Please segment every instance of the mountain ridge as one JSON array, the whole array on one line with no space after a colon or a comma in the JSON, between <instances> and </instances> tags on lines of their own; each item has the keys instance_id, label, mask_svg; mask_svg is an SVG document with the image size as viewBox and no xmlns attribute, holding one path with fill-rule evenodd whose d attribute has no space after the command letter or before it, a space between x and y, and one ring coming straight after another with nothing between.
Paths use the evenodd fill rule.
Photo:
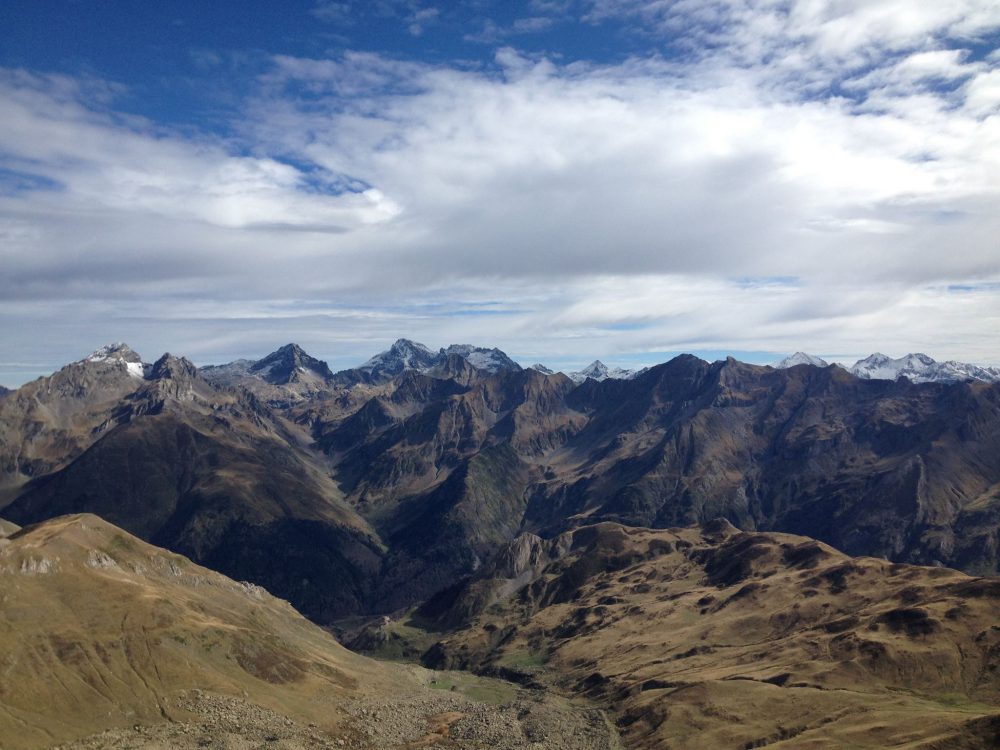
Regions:
<instances>
[{"instance_id":1,"label":"mountain ridge","mask_svg":"<svg viewBox=\"0 0 1000 750\"><path fill-rule=\"evenodd\" d=\"M804 364L819 367L835 366L847 370L857 377L868 380L897 380L904 377L915 383L975 381L991 383L1000 382L1000 367L983 366L951 360L939 362L923 353L911 353L895 359L879 352L873 353L849 366L839 363L830 363L823 359L803 352L798 352L773 364L777 370Z\"/></svg>"},{"instance_id":2,"label":"mountain ridge","mask_svg":"<svg viewBox=\"0 0 1000 750\"><path fill-rule=\"evenodd\" d=\"M76 363L0 401L0 506L17 523L35 522L56 513L94 511L145 537L234 576L264 584L319 621L410 606L468 574L519 532L555 535L588 519L657 527L687 525L723 515L741 528L805 533L853 554L870 554L908 562L941 563L980 573L1000 570L1000 492L998 387L980 383L921 383L857 378L842 368L803 366L782 369L682 355L627 379L572 381L568 376L529 369L485 371L455 351L427 372L403 368L389 381L274 384L254 376L242 384L214 384L188 361L165 355L139 380L111 361ZM263 549L280 549L286 564L277 567ZM319 584L309 568L330 571Z\"/></svg>"}]
</instances>

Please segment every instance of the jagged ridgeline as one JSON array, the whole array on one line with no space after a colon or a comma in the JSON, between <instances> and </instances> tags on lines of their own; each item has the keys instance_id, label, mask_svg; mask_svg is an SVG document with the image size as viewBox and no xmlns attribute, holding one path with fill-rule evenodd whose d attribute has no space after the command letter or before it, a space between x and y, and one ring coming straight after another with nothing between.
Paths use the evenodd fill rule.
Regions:
<instances>
[{"instance_id":1,"label":"jagged ridgeline","mask_svg":"<svg viewBox=\"0 0 1000 750\"><path fill-rule=\"evenodd\" d=\"M582 379L538 366L524 369L500 350L459 344L435 351L402 339L358 368L336 372L292 343L263 358L201 368L170 354L149 365L125 345L113 345L0 398L0 515L24 525L67 513L89 512L227 575L262 585L320 623L353 614L388 612L423 601L475 571L522 531L550 537L585 523L604 521L651 527L684 526L723 517L742 529L784 531L812 536L850 554L956 567L976 574L997 572L1000 506L1000 386L968 373L938 382L878 378L893 368L883 362L864 377L820 361L775 368L728 360L711 363L686 355L641 371L615 371L596 362ZM914 355L907 367L927 364Z\"/></svg>"}]
</instances>

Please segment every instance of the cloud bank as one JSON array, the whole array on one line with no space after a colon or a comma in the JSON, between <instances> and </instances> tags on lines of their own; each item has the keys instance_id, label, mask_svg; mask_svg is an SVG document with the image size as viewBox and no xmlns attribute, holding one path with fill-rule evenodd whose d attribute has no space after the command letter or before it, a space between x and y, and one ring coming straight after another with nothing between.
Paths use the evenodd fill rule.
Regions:
<instances>
[{"instance_id":1,"label":"cloud bank","mask_svg":"<svg viewBox=\"0 0 1000 750\"><path fill-rule=\"evenodd\" d=\"M12 69L0 73L0 173L0 311L8 384L35 371L15 363L57 364L109 339L126 338L150 357L167 348L210 362L265 351L292 338L336 365L352 365L400 334L437 346L462 340L499 346L522 358L577 363L596 356L634 361L683 350L776 353L801 349L848 358L878 349L988 362L1000 361L995 335L1000 323L1000 7L990 2L850 2L843 0L668 2L598 0L579 9L581 24L621 23L648 41L648 51L601 64L499 47L488 64L429 62L361 51L314 59L276 54L256 73L226 133L173 128L122 113L116 83ZM511 39L496 26L481 41ZM349 12L347 5L326 3L326 14Z\"/></svg>"}]
</instances>

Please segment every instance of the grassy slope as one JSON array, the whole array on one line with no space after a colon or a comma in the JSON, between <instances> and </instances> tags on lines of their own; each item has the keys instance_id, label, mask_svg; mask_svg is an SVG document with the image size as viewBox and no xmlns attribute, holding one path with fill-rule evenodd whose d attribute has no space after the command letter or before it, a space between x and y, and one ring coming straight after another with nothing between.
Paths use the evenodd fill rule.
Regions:
<instances>
[{"instance_id":1,"label":"grassy slope","mask_svg":"<svg viewBox=\"0 0 1000 750\"><path fill-rule=\"evenodd\" d=\"M777 743L783 748L865 748L992 747L1000 686L1000 580L971 578L953 570L897 565L870 558L850 558L811 540L782 534L741 534L722 524L712 530L651 531L604 524L577 531L572 550L514 597L487 610L467 628L447 638L432 655L438 665L514 670L604 702L616 715L627 746L638 748L745 748Z\"/></svg>"},{"instance_id":2,"label":"grassy slope","mask_svg":"<svg viewBox=\"0 0 1000 750\"><path fill-rule=\"evenodd\" d=\"M240 584L191 563L184 558L146 544L89 514L59 518L24 530L0 542L0 732L5 748L37 747L112 727L174 719L171 698L182 690L196 688L244 697L287 715L329 727L338 723L337 701L346 697L400 691L411 682L406 673L350 653L322 630L302 618L291 606L258 588Z\"/></svg>"}]
</instances>

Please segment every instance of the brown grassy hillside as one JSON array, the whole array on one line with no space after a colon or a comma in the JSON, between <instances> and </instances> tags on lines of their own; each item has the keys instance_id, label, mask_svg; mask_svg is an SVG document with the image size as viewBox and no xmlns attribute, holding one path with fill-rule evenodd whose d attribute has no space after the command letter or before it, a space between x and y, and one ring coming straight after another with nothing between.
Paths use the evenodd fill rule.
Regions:
<instances>
[{"instance_id":1,"label":"brown grassy hillside","mask_svg":"<svg viewBox=\"0 0 1000 750\"><path fill-rule=\"evenodd\" d=\"M180 719L171 699L181 691L194 688L242 697L286 715L334 727L340 719L336 704L347 697L384 692L402 677L341 647L324 631L305 620L291 606L255 586L238 583L196 565L182 557L151 546L92 515L76 515L25 528L0 542L0 733L4 748L41 746L116 726Z\"/></svg>"},{"instance_id":2,"label":"brown grassy hillside","mask_svg":"<svg viewBox=\"0 0 1000 750\"><path fill-rule=\"evenodd\" d=\"M444 622L467 621L469 625L444 640L427 655L430 663L518 675L602 701L614 713L627 747L738 749L774 745L784 748L869 748L996 747L1000 723L1000 579L974 578L952 570L894 564L878 559L848 557L817 541L789 535L739 532L725 521L691 529L659 531L604 524L581 528L549 541L527 536L478 577L426 606L423 613Z\"/></svg>"}]
</instances>

